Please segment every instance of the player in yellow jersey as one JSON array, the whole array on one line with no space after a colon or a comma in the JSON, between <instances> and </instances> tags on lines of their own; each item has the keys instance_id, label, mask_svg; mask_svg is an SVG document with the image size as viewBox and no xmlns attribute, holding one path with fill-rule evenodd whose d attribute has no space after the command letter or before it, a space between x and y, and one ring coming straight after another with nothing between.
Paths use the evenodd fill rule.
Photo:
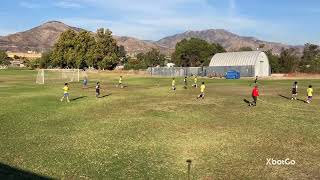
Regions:
<instances>
[{"instance_id":1,"label":"player in yellow jersey","mask_svg":"<svg viewBox=\"0 0 320 180\"><path fill-rule=\"evenodd\" d=\"M69 96L69 88L68 83L65 83L65 86L63 88L64 94L61 99L61 103L64 99L65 98L66 98L68 103L69 101L70 103Z\"/></svg>"},{"instance_id":2,"label":"player in yellow jersey","mask_svg":"<svg viewBox=\"0 0 320 180\"><path fill-rule=\"evenodd\" d=\"M307 99L307 103L310 104L312 100L313 94L313 90L312 85L309 85L309 88L307 90L307 97L308 95Z\"/></svg>"},{"instance_id":3,"label":"player in yellow jersey","mask_svg":"<svg viewBox=\"0 0 320 180\"><path fill-rule=\"evenodd\" d=\"M200 98L204 99L205 93L205 89L206 87L204 82L202 82L202 85L200 87L200 92L201 92L199 96L196 98Z\"/></svg>"},{"instance_id":4,"label":"player in yellow jersey","mask_svg":"<svg viewBox=\"0 0 320 180\"><path fill-rule=\"evenodd\" d=\"M198 87L197 80L198 82L197 76L194 76L194 84L192 86L196 88Z\"/></svg>"},{"instance_id":5,"label":"player in yellow jersey","mask_svg":"<svg viewBox=\"0 0 320 180\"><path fill-rule=\"evenodd\" d=\"M118 87L123 88L122 80L122 76L120 76L118 85L116 86Z\"/></svg>"},{"instance_id":6,"label":"player in yellow jersey","mask_svg":"<svg viewBox=\"0 0 320 180\"><path fill-rule=\"evenodd\" d=\"M172 90L176 91L174 90L176 90L175 79L176 78L172 78Z\"/></svg>"}]
</instances>

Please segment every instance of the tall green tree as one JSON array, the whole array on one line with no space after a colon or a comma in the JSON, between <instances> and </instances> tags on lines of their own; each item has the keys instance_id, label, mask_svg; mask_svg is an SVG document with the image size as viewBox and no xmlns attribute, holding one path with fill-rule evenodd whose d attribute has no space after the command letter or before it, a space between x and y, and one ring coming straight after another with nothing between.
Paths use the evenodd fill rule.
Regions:
<instances>
[{"instance_id":1,"label":"tall green tree","mask_svg":"<svg viewBox=\"0 0 320 180\"><path fill-rule=\"evenodd\" d=\"M75 45L74 49L75 57L75 64L76 68L82 68L90 66L93 66L94 58L95 39L94 38L89 31L82 31L78 33L75 39Z\"/></svg>"},{"instance_id":2,"label":"tall green tree","mask_svg":"<svg viewBox=\"0 0 320 180\"><path fill-rule=\"evenodd\" d=\"M116 41L112 36L112 32L110 30L101 28L97 30L96 37L96 42L94 54L95 60L97 62L99 62L104 61L101 63L97 63L100 69L101 68L113 69L120 61L119 54L119 48ZM106 66L104 65L109 64Z\"/></svg>"},{"instance_id":3,"label":"tall green tree","mask_svg":"<svg viewBox=\"0 0 320 180\"><path fill-rule=\"evenodd\" d=\"M68 30L64 32L60 35L60 37L57 42L54 46L51 59L52 59L52 64L55 66L63 68L68 67L70 68L75 67L75 60L76 56L75 55L75 51L76 41L75 41L77 34L74 30Z\"/></svg>"},{"instance_id":4,"label":"tall green tree","mask_svg":"<svg viewBox=\"0 0 320 180\"><path fill-rule=\"evenodd\" d=\"M185 39L176 44L175 52L172 55L172 59L174 63L178 66L188 67L191 66L204 66L209 65L211 57L215 54L219 52L225 52L225 50L218 44L211 44L207 42L204 40L196 38L192 38L188 40L186 39Z\"/></svg>"},{"instance_id":5,"label":"tall green tree","mask_svg":"<svg viewBox=\"0 0 320 180\"><path fill-rule=\"evenodd\" d=\"M54 46L50 59L53 66L64 68L78 68L91 67L103 69L112 69L118 64L120 60L120 56L125 56L125 52L123 48L118 47L115 39L113 39L111 31L103 29L99 29L95 35L87 31L76 32L72 30L68 30L62 33L58 41Z\"/></svg>"}]
</instances>

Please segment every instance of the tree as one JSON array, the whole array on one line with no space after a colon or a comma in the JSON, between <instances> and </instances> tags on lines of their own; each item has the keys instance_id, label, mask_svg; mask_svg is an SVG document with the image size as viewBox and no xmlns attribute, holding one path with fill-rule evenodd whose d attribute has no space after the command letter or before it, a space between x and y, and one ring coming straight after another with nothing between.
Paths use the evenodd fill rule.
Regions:
<instances>
[{"instance_id":1,"label":"tree","mask_svg":"<svg viewBox=\"0 0 320 180\"><path fill-rule=\"evenodd\" d=\"M125 50L125 47L121 45L119 46L118 47L118 54L120 62L118 63L123 64L124 64L128 61L128 57L125 55L127 54Z\"/></svg>"},{"instance_id":2,"label":"tree","mask_svg":"<svg viewBox=\"0 0 320 180\"><path fill-rule=\"evenodd\" d=\"M125 48L123 45L120 45L118 48L118 56L121 57L126 57L126 53Z\"/></svg>"},{"instance_id":3,"label":"tree","mask_svg":"<svg viewBox=\"0 0 320 180\"><path fill-rule=\"evenodd\" d=\"M186 39L185 39L180 42L176 45L175 51L172 55L172 58L175 64L179 66L187 67L192 66L200 66L209 65L211 57L215 54L219 52L225 52L224 48L222 48L222 46L218 44L211 44L207 42L204 40L196 38L192 38L188 40Z\"/></svg>"},{"instance_id":4,"label":"tree","mask_svg":"<svg viewBox=\"0 0 320 180\"><path fill-rule=\"evenodd\" d=\"M299 58L298 54L294 48L289 48L291 49L282 49L282 51L280 55L279 61L280 69L281 72L286 73L296 72L298 69L299 62Z\"/></svg>"},{"instance_id":5,"label":"tree","mask_svg":"<svg viewBox=\"0 0 320 180\"><path fill-rule=\"evenodd\" d=\"M58 41L54 46L52 53L50 56L51 63L50 64L57 67L66 68L78 68L91 67L103 69L111 69L115 67L120 61L120 57L125 56L125 52L123 47L118 47L115 39L113 39L111 31L103 29L99 29L95 35L87 31L76 32L73 30L68 30L62 33Z\"/></svg>"},{"instance_id":6,"label":"tree","mask_svg":"<svg viewBox=\"0 0 320 180\"><path fill-rule=\"evenodd\" d=\"M165 55L161 54L159 50L152 48L154 49L152 49L146 53L140 53L137 55L137 59L130 59L126 64L125 69L147 69L148 67L157 66L164 66L166 59L165 60Z\"/></svg>"},{"instance_id":7,"label":"tree","mask_svg":"<svg viewBox=\"0 0 320 180\"><path fill-rule=\"evenodd\" d=\"M304 48L303 55L301 59L300 66L301 71L304 72L320 72L320 50L318 45L310 44L306 44Z\"/></svg>"},{"instance_id":8,"label":"tree","mask_svg":"<svg viewBox=\"0 0 320 180\"><path fill-rule=\"evenodd\" d=\"M68 30L64 32L60 35L60 36L57 43L54 46L51 59L52 59L52 64L55 66L63 68L67 67L72 68L75 66L75 50L74 52L75 46L75 41L77 34L74 30Z\"/></svg>"},{"instance_id":9,"label":"tree","mask_svg":"<svg viewBox=\"0 0 320 180\"><path fill-rule=\"evenodd\" d=\"M41 58L39 58L38 63L39 63L39 67L42 68L49 68L47 67L52 66L51 61L52 52L50 51L43 53L42 54Z\"/></svg>"},{"instance_id":10,"label":"tree","mask_svg":"<svg viewBox=\"0 0 320 180\"><path fill-rule=\"evenodd\" d=\"M145 64L143 63L145 62L143 62L137 58L128 58L128 60L124 67L127 70L135 69L133 70L145 69L147 68ZM137 57L142 54L144 53L141 53L137 55Z\"/></svg>"},{"instance_id":11,"label":"tree","mask_svg":"<svg viewBox=\"0 0 320 180\"><path fill-rule=\"evenodd\" d=\"M101 61L100 60L98 64L99 68L105 70L103 69L112 70L115 68L119 61L118 62L118 58L116 54L114 53L109 55L105 56Z\"/></svg>"},{"instance_id":12,"label":"tree","mask_svg":"<svg viewBox=\"0 0 320 180\"><path fill-rule=\"evenodd\" d=\"M106 63L109 64L108 67L111 67L110 64L113 64L112 67L116 67L113 65L116 64L120 62L119 54L118 49L119 51L116 40L112 37L112 33L110 30L101 28L102 29L98 29L96 35L96 43L94 53L95 62L99 62L96 64L100 67L98 68L105 68ZM107 57L106 59L104 58ZM104 61L102 62L99 61Z\"/></svg>"},{"instance_id":13,"label":"tree","mask_svg":"<svg viewBox=\"0 0 320 180\"><path fill-rule=\"evenodd\" d=\"M0 65L9 65L10 63L8 59L8 56L6 52L1 50L0 51Z\"/></svg>"},{"instance_id":14,"label":"tree","mask_svg":"<svg viewBox=\"0 0 320 180\"><path fill-rule=\"evenodd\" d=\"M161 54L159 50L153 48L153 49L148 52L145 54L144 55L144 59L143 57L144 63L147 67L154 66L164 66L164 63L166 59L165 60L165 55Z\"/></svg>"},{"instance_id":15,"label":"tree","mask_svg":"<svg viewBox=\"0 0 320 180\"><path fill-rule=\"evenodd\" d=\"M93 36L87 31L82 31L78 33L75 39L75 46L74 50L75 56L75 67L78 68L82 68L87 67L91 65L92 67L94 60L94 56L95 40Z\"/></svg>"},{"instance_id":16,"label":"tree","mask_svg":"<svg viewBox=\"0 0 320 180\"><path fill-rule=\"evenodd\" d=\"M250 47L242 47L237 51L252 51L254 50Z\"/></svg>"}]
</instances>

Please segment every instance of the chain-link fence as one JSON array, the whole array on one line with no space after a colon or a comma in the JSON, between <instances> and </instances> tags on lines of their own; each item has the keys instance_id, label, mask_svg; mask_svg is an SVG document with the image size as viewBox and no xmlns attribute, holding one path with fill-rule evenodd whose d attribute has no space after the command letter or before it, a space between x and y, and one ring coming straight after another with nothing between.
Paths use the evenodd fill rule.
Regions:
<instances>
[{"instance_id":1,"label":"chain-link fence","mask_svg":"<svg viewBox=\"0 0 320 180\"><path fill-rule=\"evenodd\" d=\"M240 72L241 77L253 77L255 73L254 71L254 67L252 66L224 66L220 67L149 67L146 72L152 76L156 76L175 77L190 76L194 75L199 76L217 77L221 77L225 76L226 72L230 70L235 70L239 72Z\"/></svg>"}]
</instances>

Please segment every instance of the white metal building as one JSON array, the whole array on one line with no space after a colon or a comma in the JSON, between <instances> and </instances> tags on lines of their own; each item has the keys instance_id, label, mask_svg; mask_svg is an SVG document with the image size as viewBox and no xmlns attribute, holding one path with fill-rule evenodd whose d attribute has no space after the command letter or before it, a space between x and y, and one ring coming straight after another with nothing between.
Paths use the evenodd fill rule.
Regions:
<instances>
[{"instance_id":1,"label":"white metal building","mask_svg":"<svg viewBox=\"0 0 320 180\"><path fill-rule=\"evenodd\" d=\"M242 77L252 77L256 76L263 77L270 76L271 74L271 69L269 63L268 57L267 56L264 52L258 51L246 51L244 52L235 52L219 53L213 56L209 65L211 70L215 73L220 74L224 74L228 71L231 70L235 70L239 72Z\"/></svg>"}]
</instances>

